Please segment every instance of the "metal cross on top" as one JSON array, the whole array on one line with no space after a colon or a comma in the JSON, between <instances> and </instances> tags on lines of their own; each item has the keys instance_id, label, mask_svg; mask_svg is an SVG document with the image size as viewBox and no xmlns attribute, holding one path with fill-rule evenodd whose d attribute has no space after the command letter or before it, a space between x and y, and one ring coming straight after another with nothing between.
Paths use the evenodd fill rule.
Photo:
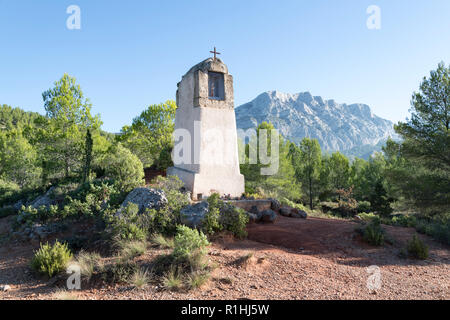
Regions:
<instances>
[{"instance_id":1,"label":"metal cross on top","mask_svg":"<svg viewBox=\"0 0 450 320\"><path fill-rule=\"evenodd\" d=\"M216 60L216 56L217 54L221 54L221 53L216 51L216 47L214 47L214 51L211 51L209 52L214 54L214 60Z\"/></svg>"}]
</instances>

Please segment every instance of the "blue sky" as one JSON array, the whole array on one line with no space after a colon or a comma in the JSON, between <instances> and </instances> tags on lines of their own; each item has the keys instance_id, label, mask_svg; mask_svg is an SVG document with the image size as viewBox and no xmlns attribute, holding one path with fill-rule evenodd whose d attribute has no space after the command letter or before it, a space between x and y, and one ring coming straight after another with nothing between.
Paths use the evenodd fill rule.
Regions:
<instances>
[{"instance_id":1,"label":"blue sky","mask_svg":"<svg viewBox=\"0 0 450 320\"><path fill-rule=\"evenodd\" d=\"M407 116L412 92L417 89L422 78L441 61L450 64L450 0L413 1L409 0L327 0L260 1L246 0L209 1L189 0L167 1L39 0L0 0L0 104L6 104L44 113L41 94L66 72L76 77L84 92L93 104L93 112L101 114L105 130L118 132L123 125L128 124L148 105L175 98L176 84L190 67L208 57L211 50L215 45L234 77L236 106L251 100L264 91L275 90L292 93L307 91L343 103L365 103L370 105L375 114L394 121L404 120ZM367 16L366 10L369 5L378 5L381 10L381 30L369 30L366 25ZM67 7L73 4L81 8L81 30L66 29Z\"/></svg>"}]
</instances>

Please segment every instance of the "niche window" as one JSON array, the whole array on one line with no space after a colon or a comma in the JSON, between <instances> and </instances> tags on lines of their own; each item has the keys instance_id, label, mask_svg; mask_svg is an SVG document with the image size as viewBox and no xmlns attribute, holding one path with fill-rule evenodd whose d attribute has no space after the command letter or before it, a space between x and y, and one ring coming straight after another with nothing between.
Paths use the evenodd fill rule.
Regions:
<instances>
[{"instance_id":1,"label":"niche window","mask_svg":"<svg viewBox=\"0 0 450 320\"><path fill-rule=\"evenodd\" d=\"M210 99L219 100L223 100L225 99L224 90L224 75L223 73L213 72L208 72L208 91L209 97Z\"/></svg>"}]
</instances>

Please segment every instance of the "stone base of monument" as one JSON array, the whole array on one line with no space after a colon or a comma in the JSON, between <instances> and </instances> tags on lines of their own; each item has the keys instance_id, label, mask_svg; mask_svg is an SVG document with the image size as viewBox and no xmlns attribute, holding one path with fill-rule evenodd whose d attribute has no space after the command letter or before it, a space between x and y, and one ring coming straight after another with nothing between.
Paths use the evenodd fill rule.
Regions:
<instances>
[{"instance_id":1,"label":"stone base of monument","mask_svg":"<svg viewBox=\"0 0 450 320\"><path fill-rule=\"evenodd\" d=\"M206 198L214 193L218 193L221 197L225 196L229 196L233 198L242 196L245 191L244 186L244 177L242 174L226 175L221 175L220 172L214 172L210 174L198 173L175 167L171 167L167 169L167 176L173 175L178 176L184 183L187 190L191 191L191 195L192 200L202 200L202 198Z\"/></svg>"}]
</instances>

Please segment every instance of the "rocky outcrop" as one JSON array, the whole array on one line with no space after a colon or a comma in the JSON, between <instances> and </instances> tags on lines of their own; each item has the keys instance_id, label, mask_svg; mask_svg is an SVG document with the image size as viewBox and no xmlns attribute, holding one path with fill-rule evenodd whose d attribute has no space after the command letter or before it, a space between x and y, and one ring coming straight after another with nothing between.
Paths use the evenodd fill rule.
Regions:
<instances>
[{"instance_id":1,"label":"rocky outcrop","mask_svg":"<svg viewBox=\"0 0 450 320\"><path fill-rule=\"evenodd\" d=\"M167 205L168 201L165 194L163 190L155 189L144 188L136 188L129 193L122 204L121 209L119 209L118 214L120 215L122 208L126 207L129 203L133 203L139 206L139 214L143 213L148 209L153 209L158 210Z\"/></svg>"}]
</instances>

